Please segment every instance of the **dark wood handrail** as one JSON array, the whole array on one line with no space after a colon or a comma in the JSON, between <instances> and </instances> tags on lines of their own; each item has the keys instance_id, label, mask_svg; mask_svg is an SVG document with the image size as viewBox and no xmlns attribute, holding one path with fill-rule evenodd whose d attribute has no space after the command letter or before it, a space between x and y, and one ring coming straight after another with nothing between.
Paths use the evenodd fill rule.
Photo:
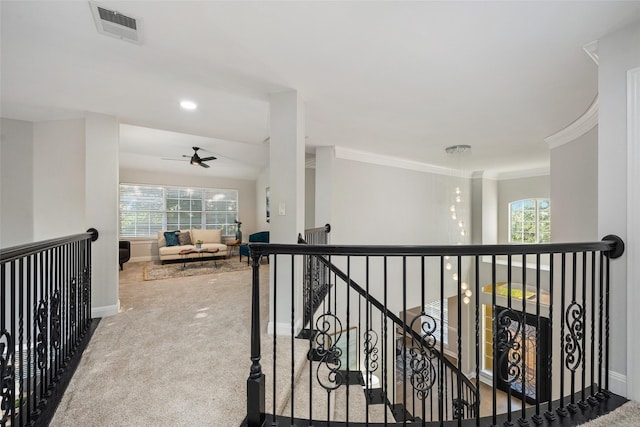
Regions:
<instances>
[{"instance_id":1,"label":"dark wood handrail","mask_svg":"<svg viewBox=\"0 0 640 427\"><path fill-rule=\"evenodd\" d=\"M624 250L622 240L614 236L607 236L605 240L592 242L564 243L534 244L471 245L431 245L427 246L413 245L390 246L378 245L308 245L264 243L251 243L251 252L263 256L271 254L306 255L342 255L346 256L357 255L386 256L392 257L403 256L471 256L541 254L547 254L573 252L596 251L609 252L612 259L621 255Z\"/></svg>"},{"instance_id":2,"label":"dark wood handrail","mask_svg":"<svg viewBox=\"0 0 640 427\"><path fill-rule=\"evenodd\" d=\"M98 231L91 227L87 232L31 243L0 249L0 263L4 263L28 256L66 244L90 239L95 242L98 238Z\"/></svg>"}]
</instances>

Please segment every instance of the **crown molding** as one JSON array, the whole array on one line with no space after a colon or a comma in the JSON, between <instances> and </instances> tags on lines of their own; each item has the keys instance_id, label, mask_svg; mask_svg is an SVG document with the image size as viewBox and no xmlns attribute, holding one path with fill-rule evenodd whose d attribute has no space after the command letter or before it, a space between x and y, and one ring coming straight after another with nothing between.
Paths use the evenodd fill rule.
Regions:
<instances>
[{"instance_id":1,"label":"crown molding","mask_svg":"<svg viewBox=\"0 0 640 427\"><path fill-rule=\"evenodd\" d=\"M341 159L349 160L397 168L437 174L446 175L450 175L463 176L467 178L471 178L471 171L462 171L455 169L438 166L416 161L393 157L336 146L335 149L335 157Z\"/></svg>"},{"instance_id":2,"label":"crown molding","mask_svg":"<svg viewBox=\"0 0 640 427\"><path fill-rule=\"evenodd\" d=\"M555 134L545 138L545 142L548 144L550 149L553 149L572 141L582 136L595 127L598 123L598 113L599 109L598 102L599 104L598 97L596 97L586 112L582 116L566 127Z\"/></svg>"},{"instance_id":3,"label":"crown molding","mask_svg":"<svg viewBox=\"0 0 640 427\"><path fill-rule=\"evenodd\" d=\"M599 40L594 40L594 41L588 43L583 46L583 49L587 54L596 64L597 65L599 65L598 41Z\"/></svg>"},{"instance_id":4,"label":"crown molding","mask_svg":"<svg viewBox=\"0 0 640 427\"><path fill-rule=\"evenodd\" d=\"M503 172L498 174L498 180L505 180L523 178L527 178L541 176L550 176L550 167L541 167L525 170L519 170L515 171Z\"/></svg>"}]
</instances>

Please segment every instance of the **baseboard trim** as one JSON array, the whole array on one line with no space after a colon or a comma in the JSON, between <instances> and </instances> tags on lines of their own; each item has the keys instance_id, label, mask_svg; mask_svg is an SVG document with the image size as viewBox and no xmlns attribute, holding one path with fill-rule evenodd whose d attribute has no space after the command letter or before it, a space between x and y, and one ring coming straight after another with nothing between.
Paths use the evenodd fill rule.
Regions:
<instances>
[{"instance_id":1,"label":"baseboard trim","mask_svg":"<svg viewBox=\"0 0 640 427\"><path fill-rule=\"evenodd\" d=\"M278 322L275 327L276 335L279 336L291 336L291 324L288 322ZM299 334L302 329L302 321L298 320L294 327L294 331L293 335L296 336ZM272 336L274 332L274 322L269 321L267 328L267 333Z\"/></svg>"},{"instance_id":2,"label":"baseboard trim","mask_svg":"<svg viewBox=\"0 0 640 427\"><path fill-rule=\"evenodd\" d=\"M610 391L621 396L627 396L627 376L623 374L609 370L609 391Z\"/></svg>"},{"instance_id":3,"label":"baseboard trim","mask_svg":"<svg viewBox=\"0 0 640 427\"><path fill-rule=\"evenodd\" d=\"M111 316L118 314L119 310L119 300L117 304L108 306L92 307L91 312L92 318L101 318Z\"/></svg>"}]
</instances>

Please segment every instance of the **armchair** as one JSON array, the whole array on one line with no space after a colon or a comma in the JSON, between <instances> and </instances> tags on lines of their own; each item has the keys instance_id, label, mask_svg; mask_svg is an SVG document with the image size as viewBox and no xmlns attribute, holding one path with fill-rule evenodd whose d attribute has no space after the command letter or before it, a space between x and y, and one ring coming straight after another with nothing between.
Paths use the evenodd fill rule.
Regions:
<instances>
[{"instance_id":1,"label":"armchair","mask_svg":"<svg viewBox=\"0 0 640 427\"><path fill-rule=\"evenodd\" d=\"M269 231L263 231L261 232L254 233L249 236L249 243L255 243L259 242L264 243L269 243ZM239 251L240 261L242 260L242 256L245 255L247 258L247 265L250 261L250 245L240 245Z\"/></svg>"},{"instance_id":2,"label":"armchair","mask_svg":"<svg viewBox=\"0 0 640 427\"><path fill-rule=\"evenodd\" d=\"M119 262L120 270L123 270L123 264L128 261L130 260L131 253L130 248L131 244L130 241L119 241Z\"/></svg>"}]
</instances>

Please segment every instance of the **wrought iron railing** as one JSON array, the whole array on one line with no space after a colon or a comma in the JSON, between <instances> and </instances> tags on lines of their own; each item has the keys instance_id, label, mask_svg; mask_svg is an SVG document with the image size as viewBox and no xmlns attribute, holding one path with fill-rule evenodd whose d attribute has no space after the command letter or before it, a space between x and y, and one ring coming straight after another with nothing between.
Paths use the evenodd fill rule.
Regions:
<instances>
[{"instance_id":1,"label":"wrought iron railing","mask_svg":"<svg viewBox=\"0 0 640 427\"><path fill-rule=\"evenodd\" d=\"M611 409L608 375L609 367L610 260L620 256L625 247L619 238L609 235L601 242L531 245L407 246L402 247L256 244L252 247L253 281L251 357L246 422L247 426L278 425L324 426L329 425L417 425L453 423L460 425L529 425L575 423ZM307 256L329 269L329 291L311 320L315 332L301 341L294 338L301 321L298 313L305 312L296 304L299 279L295 272L296 258ZM273 274L271 316L275 331L291 330L289 345L282 345L281 337L262 338L260 322L259 257L271 254ZM443 320L424 308L438 300L443 310L448 304L448 341L445 337ZM273 349L263 372L261 348L263 342ZM278 360L290 360L290 368L277 370ZM298 361L300 350L307 357Z\"/></svg>"},{"instance_id":2,"label":"wrought iron railing","mask_svg":"<svg viewBox=\"0 0 640 427\"><path fill-rule=\"evenodd\" d=\"M0 250L0 426L5 427L48 425L95 326L91 318L91 242L98 238L98 233L94 228L85 233Z\"/></svg>"},{"instance_id":3,"label":"wrought iron railing","mask_svg":"<svg viewBox=\"0 0 640 427\"><path fill-rule=\"evenodd\" d=\"M320 264L315 257L304 256L303 265L303 301L304 315L303 322L305 328L309 325L313 315L328 292L328 269ZM331 230L330 224L327 224L323 227L321 227L305 230L304 236L298 235L298 244L324 245L329 243L329 234Z\"/></svg>"}]
</instances>

